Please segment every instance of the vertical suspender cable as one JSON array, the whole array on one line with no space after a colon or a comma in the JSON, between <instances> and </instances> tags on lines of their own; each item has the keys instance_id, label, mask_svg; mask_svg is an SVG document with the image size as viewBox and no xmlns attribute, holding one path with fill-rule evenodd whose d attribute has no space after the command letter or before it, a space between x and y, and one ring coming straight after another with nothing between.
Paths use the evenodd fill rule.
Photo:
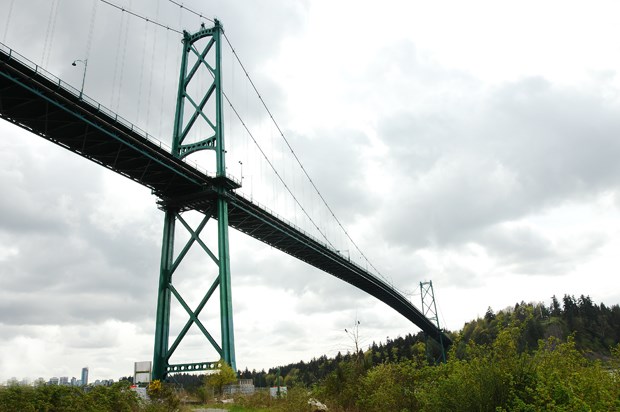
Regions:
<instances>
[{"instance_id":1,"label":"vertical suspender cable","mask_svg":"<svg viewBox=\"0 0 620 412\"><path fill-rule=\"evenodd\" d=\"M94 29L96 18L97 8L99 1L97 0L93 0L93 5L91 15L90 25L87 43L85 56L86 60L88 60L90 56L90 54L92 43Z\"/></svg>"},{"instance_id":2,"label":"vertical suspender cable","mask_svg":"<svg viewBox=\"0 0 620 412\"><path fill-rule=\"evenodd\" d=\"M155 53L157 41L158 33L157 28L153 25L153 38L151 56L151 64L149 68L149 81L147 102L146 125L146 129L149 130L150 110L152 105L151 101L153 81L153 76L155 64ZM159 20L160 1L158 0L156 10L156 19Z\"/></svg>"},{"instance_id":3,"label":"vertical suspender cable","mask_svg":"<svg viewBox=\"0 0 620 412\"><path fill-rule=\"evenodd\" d=\"M52 3L47 27L46 34L41 61L41 66L46 67L51 53L51 49L50 51L52 40L51 42L50 35L53 39L53 36L58 9L58 0L53 0Z\"/></svg>"},{"instance_id":4,"label":"vertical suspender cable","mask_svg":"<svg viewBox=\"0 0 620 412\"><path fill-rule=\"evenodd\" d=\"M129 34L129 28L130 26L129 21L127 18L125 26L124 44L123 51L121 57L121 65L119 79L119 93L118 91L116 106L115 111L118 112L120 104L121 96L123 88L123 81L124 73L125 59L127 50L127 46ZM130 8L132 1L130 0Z\"/></svg>"},{"instance_id":5,"label":"vertical suspender cable","mask_svg":"<svg viewBox=\"0 0 620 412\"><path fill-rule=\"evenodd\" d=\"M11 19L12 12L15 0L11 0L11 1L7 15L7 18L4 31L2 43L6 43L6 39L10 23Z\"/></svg>"},{"instance_id":6,"label":"vertical suspender cable","mask_svg":"<svg viewBox=\"0 0 620 412\"><path fill-rule=\"evenodd\" d=\"M165 42L166 43L164 57L163 78L162 85L160 105L160 114L159 131L160 139L163 135L163 130L164 108L164 99L166 94L167 76L168 58L169 46L169 42L170 42L168 37L166 37Z\"/></svg>"},{"instance_id":7,"label":"vertical suspender cable","mask_svg":"<svg viewBox=\"0 0 620 412\"><path fill-rule=\"evenodd\" d=\"M114 73L112 85L112 92L110 102L110 107L113 107L114 100L117 89L118 68L119 60L119 55L122 36L123 29L124 25L125 14L121 13L120 25L118 30L117 45L115 49L116 53L115 54Z\"/></svg>"},{"instance_id":8,"label":"vertical suspender cable","mask_svg":"<svg viewBox=\"0 0 620 412\"><path fill-rule=\"evenodd\" d=\"M136 107L136 120L139 125L141 108L143 76L146 56L146 48L148 28L148 21L144 21L144 27L143 38L144 40L142 46L142 55L140 72L138 84L138 101Z\"/></svg>"}]
</instances>

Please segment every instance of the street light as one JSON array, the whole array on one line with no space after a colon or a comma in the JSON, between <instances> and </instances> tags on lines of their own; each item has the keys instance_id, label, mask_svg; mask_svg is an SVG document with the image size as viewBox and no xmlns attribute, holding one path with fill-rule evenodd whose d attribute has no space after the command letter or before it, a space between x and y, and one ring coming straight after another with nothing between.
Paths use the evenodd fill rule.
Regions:
<instances>
[{"instance_id":1,"label":"street light","mask_svg":"<svg viewBox=\"0 0 620 412\"><path fill-rule=\"evenodd\" d=\"M83 91L84 87L85 79L87 68L87 59L83 60L78 59L73 61L72 66L77 66L77 64L78 62L84 64L84 68L83 77L82 83L80 91L79 98L82 99Z\"/></svg>"},{"instance_id":2,"label":"street light","mask_svg":"<svg viewBox=\"0 0 620 412\"><path fill-rule=\"evenodd\" d=\"M238 162L240 165L241 177L241 181L243 181L243 163L242 161L238 161Z\"/></svg>"}]
</instances>

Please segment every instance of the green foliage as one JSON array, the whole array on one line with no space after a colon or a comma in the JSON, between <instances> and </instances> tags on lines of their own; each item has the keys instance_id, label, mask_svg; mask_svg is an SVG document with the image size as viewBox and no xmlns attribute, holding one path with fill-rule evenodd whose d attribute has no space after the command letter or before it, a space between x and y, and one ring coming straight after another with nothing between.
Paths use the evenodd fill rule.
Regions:
<instances>
[{"instance_id":1,"label":"green foliage","mask_svg":"<svg viewBox=\"0 0 620 412\"><path fill-rule=\"evenodd\" d=\"M146 410L150 412L172 412L178 410L181 402L179 398L171 384L159 381L158 379L151 382L147 388L147 393L151 400L151 402L146 406Z\"/></svg>"},{"instance_id":2,"label":"green foliage","mask_svg":"<svg viewBox=\"0 0 620 412\"><path fill-rule=\"evenodd\" d=\"M316 396L319 399L325 399L329 404L338 405L348 410L354 408L357 402L358 395L360 391L361 379L365 371L358 363L351 359L338 363L335 370L328 375L321 384L315 388Z\"/></svg>"},{"instance_id":3,"label":"green foliage","mask_svg":"<svg viewBox=\"0 0 620 412\"><path fill-rule=\"evenodd\" d=\"M283 381L284 386L291 387L299 386L301 384L300 377L299 369L297 368L292 368L287 374Z\"/></svg>"},{"instance_id":4,"label":"green foliage","mask_svg":"<svg viewBox=\"0 0 620 412\"><path fill-rule=\"evenodd\" d=\"M221 395L223 392L223 387L236 382L237 376L235 372L224 360L220 360L220 369L218 372L208 375L206 375L205 380L206 386L213 389L217 395Z\"/></svg>"},{"instance_id":5,"label":"green foliage","mask_svg":"<svg viewBox=\"0 0 620 412\"><path fill-rule=\"evenodd\" d=\"M419 404L416 396L416 392L420 379L420 372L419 365L410 361L406 361L401 363L387 363L379 365L369 370L367 374L361 378L357 403L361 410L371 412L395 411L410 410L418 410Z\"/></svg>"},{"instance_id":6,"label":"green foliage","mask_svg":"<svg viewBox=\"0 0 620 412\"><path fill-rule=\"evenodd\" d=\"M512 308L505 309L495 314L490 307L483 318L475 320L464 325L461 333L462 341L467 342L471 340L480 345L489 344L494 341L499 330L513 325L521 328L522 332L518 346L519 351L531 351L537 348L538 341L553 336L565 340L570 334L574 334L577 349L584 352L591 352L597 356L609 356L611 348L620 342L620 307L616 305L607 308L604 304L597 305L587 296L582 295L578 298L566 294L562 299L562 305L554 295L549 308L541 303L518 303Z\"/></svg>"},{"instance_id":7,"label":"green foliage","mask_svg":"<svg viewBox=\"0 0 620 412\"><path fill-rule=\"evenodd\" d=\"M251 396L236 396L233 411L311 411L307 400L312 397L327 404L331 412L384 411L457 411L530 412L543 410L562 411L620 411L620 306L595 305L589 297L581 296L577 299L566 294L563 299L552 298L551 305L519 303L510 308L496 312L489 308L483 318L465 324L461 332L452 336L453 344L446 364L430 365L426 359L426 348L422 334L389 340L384 344L374 344L364 353L338 355L332 359L323 356L307 363L301 362L281 367L282 382L289 387L288 396L281 399L272 399L267 392L258 392ZM171 386L154 382L148 390L155 402L142 404L125 381L110 388L96 387L86 392L80 388L49 386L0 388L0 411L174 411L180 407L180 400ZM200 399L204 401L212 388L220 394L223 386L236 380L236 373L225 364L220 373L206 377L207 383L198 389ZM240 371L241 378L253 379L257 387L275 383L276 368L267 371ZM430 349L437 355L437 346Z\"/></svg>"},{"instance_id":8,"label":"green foliage","mask_svg":"<svg viewBox=\"0 0 620 412\"><path fill-rule=\"evenodd\" d=\"M287 396L279 399L272 398L268 391L256 391L253 395L245 396L237 396L235 399L235 405L231 411L243 411L295 412L312 412L308 402L310 396L307 390L303 388L297 387L288 390Z\"/></svg>"},{"instance_id":9,"label":"green foliage","mask_svg":"<svg viewBox=\"0 0 620 412\"><path fill-rule=\"evenodd\" d=\"M97 411L111 411L132 412L140 410L140 402L136 393L130 390L127 382L119 382L110 387L101 386L90 388L86 392L82 388L56 385L31 387L27 386L11 386L7 388L0 388L0 411L4 412L23 411L64 411L68 412Z\"/></svg>"},{"instance_id":10,"label":"green foliage","mask_svg":"<svg viewBox=\"0 0 620 412\"><path fill-rule=\"evenodd\" d=\"M281 375L288 386L297 386L310 387L318 382L323 380L329 375L336 370L339 364L353 360L360 363L363 368L367 369L375 365L414 358L418 359L419 354L425 354L425 338L423 332L415 335L410 334L394 339L388 339L386 343L373 344L365 352L338 354L335 358L331 359L326 356L315 358L308 362L299 362L279 367L281 371ZM274 386L278 368L272 368L267 371L246 370L238 372L240 379L252 379L256 387L267 387ZM431 356L438 359L440 352L439 345L431 341Z\"/></svg>"},{"instance_id":11,"label":"green foliage","mask_svg":"<svg viewBox=\"0 0 620 412\"><path fill-rule=\"evenodd\" d=\"M348 411L472 411L517 411L521 412L546 410L563 411L603 411L620 410L620 379L616 368L620 361L620 346L613 349L613 360L607 365L590 360L577 350L575 340L570 337L564 341L552 336L540 341L537 347L530 351L524 350L524 340L529 330L528 321L532 315L526 307L520 314L521 322L516 325L497 328L496 337L490 344L478 344L473 341L463 342L461 336L456 340L447 363L434 366L429 366L413 360L396 363L383 363L356 375L351 362L338 366L342 374L333 373L317 388L316 393L328 400L331 407Z\"/></svg>"}]
</instances>

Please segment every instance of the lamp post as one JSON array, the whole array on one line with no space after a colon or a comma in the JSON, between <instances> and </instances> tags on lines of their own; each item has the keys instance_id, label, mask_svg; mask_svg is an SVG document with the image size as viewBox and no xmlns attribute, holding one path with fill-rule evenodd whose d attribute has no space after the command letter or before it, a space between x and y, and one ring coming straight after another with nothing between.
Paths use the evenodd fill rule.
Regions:
<instances>
[{"instance_id":1,"label":"lamp post","mask_svg":"<svg viewBox=\"0 0 620 412\"><path fill-rule=\"evenodd\" d=\"M238 161L238 162L240 165L241 178L241 182L243 182L243 163L242 161Z\"/></svg>"},{"instance_id":2,"label":"lamp post","mask_svg":"<svg viewBox=\"0 0 620 412\"><path fill-rule=\"evenodd\" d=\"M84 87L85 79L87 68L87 59L82 60L78 59L73 61L72 66L77 66L77 64L78 62L84 64L84 69L82 82L80 91L79 98L82 99L83 91Z\"/></svg>"}]
</instances>

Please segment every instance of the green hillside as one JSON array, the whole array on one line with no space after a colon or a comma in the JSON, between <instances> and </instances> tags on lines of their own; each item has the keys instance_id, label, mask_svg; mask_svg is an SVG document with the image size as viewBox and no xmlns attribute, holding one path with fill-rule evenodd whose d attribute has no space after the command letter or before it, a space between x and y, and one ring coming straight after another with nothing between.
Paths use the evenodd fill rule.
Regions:
<instances>
[{"instance_id":1,"label":"green hillside","mask_svg":"<svg viewBox=\"0 0 620 412\"><path fill-rule=\"evenodd\" d=\"M574 297L566 295L560 303L554 296L549 305L523 302L496 312L489 308L484 317L466 323L461 331L450 334L454 341L445 364L436 362L440 354L438 345L432 344L428 355L423 334L409 335L370 346L367 350L328 358L324 356L310 361L281 366L280 370L286 386L308 388L334 411L607 411L620 410L620 306L597 305L587 296ZM257 384L272 384L277 370L273 368L267 372L245 371L240 373L243 378L254 378Z\"/></svg>"}]
</instances>

